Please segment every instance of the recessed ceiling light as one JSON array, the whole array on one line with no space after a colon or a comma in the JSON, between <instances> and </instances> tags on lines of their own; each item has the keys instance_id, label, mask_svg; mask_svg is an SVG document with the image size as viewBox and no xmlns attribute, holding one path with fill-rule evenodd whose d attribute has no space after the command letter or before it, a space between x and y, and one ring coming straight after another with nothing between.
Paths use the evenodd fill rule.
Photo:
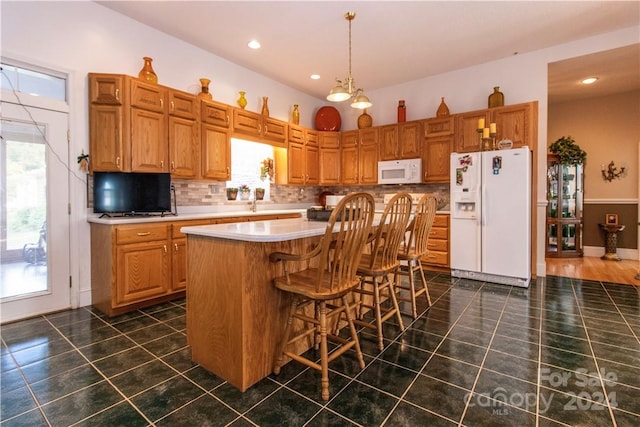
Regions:
<instances>
[{"instance_id":1,"label":"recessed ceiling light","mask_svg":"<svg viewBox=\"0 0 640 427\"><path fill-rule=\"evenodd\" d=\"M597 77L591 77L583 80L582 81L583 84L587 85L595 83L598 79Z\"/></svg>"},{"instance_id":2,"label":"recessed ceiling light","mask_svg":"<svg viewBox=\"0 0 640 427\"><path fill-rule=\"evenodd\" d=\"M248 43L248 47L252 49L258 49L262 46L261 45L257 40L252 40Z\"/></svg>"},{"instance_id":3,"label":"recessed ceiling light","mask_svg":"<svg viewBox=\"0 0 640 427\"><path fill-rule=\"evenodd\" d=\"M310 77L311 79L316 80L320 79L320 75L316 74L312 74Z\"/></svg>"}]
</instances>

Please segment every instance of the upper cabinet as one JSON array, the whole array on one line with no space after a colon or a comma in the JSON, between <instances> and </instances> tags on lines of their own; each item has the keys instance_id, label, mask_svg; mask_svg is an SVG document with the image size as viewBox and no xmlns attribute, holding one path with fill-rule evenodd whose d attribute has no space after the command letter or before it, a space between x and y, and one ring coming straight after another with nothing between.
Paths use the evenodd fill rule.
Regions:
<instances>
[{"instance_id":1,"label":"upper cabinet","mask_svg":"<svg viewBox=\"0 0 640 427\"><path fill-rule=\"evenodd\" d=\"M387 125L379 127L380 151L380 160L391 160L417 158L421 156L422 126L421 121L412 121L397 124Z\"/></svg>"},{"instance_id":2,"label":"upper cabinet","mask_svg":"<svg viewBox=\"0 0 640 427\"><path fill-rule=\"evenodd\" d=\"M286 147L288 136L288 123L250 111L234 108L233 111L233 132L236 133L252 136L276 146Z\"/></svg>"},{"instance_id":3,"label":"upper cabinet","mask_svg":"<svg viewBox=\"0 0 640 427\"><path fill-rule=\"evenodd\" d=\"M432 183L448 183L450 178L450 156L454 141L455 129L455 116L448 116L425 120L423 121L424 135L422 151L423 182Z\"/></svg>"},{"instance_id":4,"label":"upper cabinet","mask_svg":"<svg viewBox=\"0 0 640 427\"><path fill-rule=\"evenodd\" d=\"M202 177L206 179L223 180L227 180L231 179L231 123L232 107L227 105L211 101L201 100L201 134L200 143L201 171Z\"/></svg>"},{"instance_id":5,"label":"upper cabinet","mask_svg":"<svg viewBox=\"0 0 640 427\"><path fill-rule=\"evenodd\" d=\"M485 119L485 127L489 127L490 123L496 123L496 133L495 140L496 144L502 140L511 140L514 148L525 146L533 146L537 137L537 101L464 113L457 115L456 119L455 152L467 152L480 151L493 148L493 141L482 141L481 136L478 131L478 119Z\"/></svg>"},{"instance_id":6,"label":"upper cabinet","mask_svg":"<svg viewBox=\"0 0 640 427\"><path fill-rule=\"evenodd\" d=\"M295 125L289 125L288 164L288 184L295 184L317 185L320 181L319 162L319 149L318 132Z\"/></svg>"},{"instance_id":7,"label":"upper cabinet","mask_svg":"<svg viewBox=\"0 0 640 427\"><path fill-rule=\"evenodd\" d=\"M319 157L319 185L339 185L340 183L341 160L340 139L340 132L318 131Z\"/></svg>"},{"instance_id":8,"label":"upper cabinet","mask_svg":"<svg viewBox=\"0 0 640 427\"><path fill-rule=\"evenodd\" d=\"M378 142L378 127L342 132L341 141L341 184L377 184Z\"/></svg>"}]
</instances>

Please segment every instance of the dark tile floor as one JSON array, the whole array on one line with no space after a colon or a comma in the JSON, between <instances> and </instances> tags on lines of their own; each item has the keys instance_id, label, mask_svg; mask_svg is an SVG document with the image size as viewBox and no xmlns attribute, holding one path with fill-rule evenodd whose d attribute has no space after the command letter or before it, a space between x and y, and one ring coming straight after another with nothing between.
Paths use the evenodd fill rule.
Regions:
<instances>
[{"instance_id":1,"label":"dark tile floor","mask_svg":"<svg viewBox=\"0 0 640 427\"><path fill-rule=\"evenodd\" d=\"M5 325L1 328L1 426L84 426L205 426L210 425L309 426L332 425L438 426L453 425L478 426L545 426L568 425L601 426L640 426L640 287L550 277L535 283L528 289L454 279L446 275L431 274L429 278L434 305L415 321L405 316L405 331L390 323L385 326L386 348L379 353L373 335L360 331L366 366L362 371L349 351L330 365L331 400L325 404L319 398L319 373L290 362L278 377L268 377L243 393L191 362L185 334L185 301L164 304L110 319L87 307Z\"/></svg>"}]
</instances>

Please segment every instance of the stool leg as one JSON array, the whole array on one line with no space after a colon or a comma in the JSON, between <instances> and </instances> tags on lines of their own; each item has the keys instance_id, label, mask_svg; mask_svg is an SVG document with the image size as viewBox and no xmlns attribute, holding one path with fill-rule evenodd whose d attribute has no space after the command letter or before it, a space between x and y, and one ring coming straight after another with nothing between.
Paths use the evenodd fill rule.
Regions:
<instances>
[{"instance_id":1,"label":"stool leg","mask_svg":"<svg viewBox=\"0 0 640 427\"><path fill-rule=\"evenodd\" d=\"M297 307L298 301L298 297L293 297L291 301L289 312L283 335L278 345L276 352L276 358L274 364L273 373L278 376L284 359L284 351L288 341L292 326L295 312Z\"/></svg>"},{"instance_id":2,"label":"stool leg","mask_svg":"<svg viewBox=\"0 0 640 427\"><path fill-rule=\"evenodd\" d=\"M418 265L418 266L421 276L422 283L425 290L426 297L427 299L428 307L431 307L432 303L430 295L428 290L428 286L420 260L417 261Z\"/></svg>"},{"instance_id":3,"label":"stool leg","mask_svg":"<svg viewBox=\"0 0 640 427\"><path fill-rule=\"evenodd\" d=\"M383 341L383 331L381 311L380 300L380 291L376 277L373 277L372 279L374 298L374 303L373 303L375 315L377 331L378 342L378 346L379 350L383 350L384 346Z\"/></svg>"},{"instance_id":4,"label":"stool leg","mask_svg":"<svg viewBox=\"0 0 640 427\"><path fill-rule=\"evenodd\" d=\"M328 356L327 333L327 321L326 317L327 311L325 301L321 301L319 305L320 339L321 375L321 397L326 402L329 398L329 390L328 367Z\"/></svg>"},{"instance_id":5,"label":"stool leg","mask_svg":"<svg viewBox=\"0 0 640 427\"><path fill-rule=\"evenodd\" d=\"M417 317L416 296L415 284L414 275L414 268L413 261L409 259L408 264L408 274L410 289L410 296L412 308L412 315L414 319Z\"/></svg>"},{"instance_id":6,"label":"stool leg","mask_svg":"<svg viewBox=\"0 0 640 427\"><path fill-rule=\"evenodd\" d=\"M349 303L348 302L347 295L342 296L342 302L345 308L344 312L347 320L351 335L351 337L355 344L356 355L361 369L363 369L365 365L358 338L356 329L353 321L353 317L351 312ZM352 293L354 300L355 304L355 294Z\"/></svg>"},{"instance_id":7,"label":"stool leg","mask_svg":"<svg viewBox=\"0 0 640 427\"><path fill-rule=\"evenodd\" d=\"M391 298L400 329L404 331L404 327L398 302L396 296L394 285L393 283L389 281L387 285L389 296Z\"/></svg>"}]
</instances>

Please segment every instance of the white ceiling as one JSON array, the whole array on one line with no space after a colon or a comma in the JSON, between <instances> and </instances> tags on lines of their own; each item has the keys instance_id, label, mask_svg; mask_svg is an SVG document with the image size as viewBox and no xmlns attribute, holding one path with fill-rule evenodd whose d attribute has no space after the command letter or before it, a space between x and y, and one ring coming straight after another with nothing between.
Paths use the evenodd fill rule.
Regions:
<instances>
[{"instance_id":1,"label":"white ceiling","mask_svg":"<svg viewBox=\"0 0 640 427\"><path fill-rule=\"evenodd\" d=\"M316 97L324 98L337 78L344 78L348 70L348 23L343 16L348 11L357 12L352 25L352 71L357 86L370 91L568 42L640 24L640 1L363 1L358 2L324 1L98 1L102 5L226 59ZM575 80L594 73L603 78L593 87L606 94L640 88L640 44L600 60L598 54L550 65L550 103L577 96ZM258 51L247 48L248 40L256 38L263 46ZM311 81L310 75L316 73L322 77Z\"/></svg>"}]
</instances>

